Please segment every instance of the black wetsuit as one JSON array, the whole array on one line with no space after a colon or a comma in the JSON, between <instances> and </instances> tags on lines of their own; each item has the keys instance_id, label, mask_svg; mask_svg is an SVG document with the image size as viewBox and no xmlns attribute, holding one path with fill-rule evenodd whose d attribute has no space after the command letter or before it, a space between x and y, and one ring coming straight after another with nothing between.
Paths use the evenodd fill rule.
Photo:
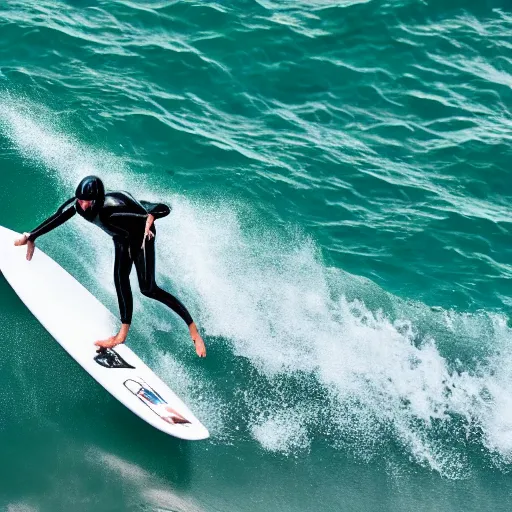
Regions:
<instances>
[{"instance_id":1,"label":"black wetsuit","mask_svg":"<svg viewBox=\"0 0 512 512\"><path fill-rule=\"evenodd\" d=\"M118 298L121 320L122 324L130 324L132 319L133 302L129 276L134 262L136 269L141 293L148 297L158 300L172 309L189 325L194 322L184 305L174 296L158 287L155 281L155 238L145 240L144 249L141 248L144 236L147 215L151 214L157 219L169 215L170 209L164 204L158 204L135 200L131 195L125 192L111 192L99 201L94 201L92 208L83 211L75 197L69 199L50 217L31 232L28 239L32 241L67 221L77 213L102 229L113 238L115 249L114 280ZM156 237L154 222L150 229Z\"/></svg>"}]
</instances>

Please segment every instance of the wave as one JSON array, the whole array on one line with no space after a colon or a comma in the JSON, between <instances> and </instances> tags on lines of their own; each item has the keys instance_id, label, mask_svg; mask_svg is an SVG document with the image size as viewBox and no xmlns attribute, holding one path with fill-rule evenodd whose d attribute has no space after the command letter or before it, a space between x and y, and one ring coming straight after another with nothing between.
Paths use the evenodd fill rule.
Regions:
<instances>
[{"instance_id":1,"label":"wave","mask_svg":"<svg viewBox=\"0 0 512 512\"><path fill-rule=\"evenodd\" d=\"M158 305L136 298L136 316L145 318L145 328L138 328L138 347L176 391L199 410L199 415L213 430L218 442L227 442L246 435L265 450L287 455L307 452L318 441L363 460L385 459L393 452L450 478L464 478L481 459L474 460L474 447L496 467L503 469L512 462L512 413L512 362L511 335L503 316L487 313L464 314L396 298L370 281L327 265L315 241L293 226L273 228L248 206L229 199L191 198L174 193L170 184L137 177L120 157L85 146L80 140L62 132L51 115L41 109L8 101L0 110L0 128L21 156L37 163L48 173L49 187L58 186L64 200L84 173L100 173L109 187L136 191L136 196L170 202L174 213L160 223L158 238L158 278L190 307L209 339L211 355L231 376L222 387L206 369L193 366L191 347L184 352L186 333L179 322ZM115 313L116 305L109 273L113 253L103 234L78 221L67 228L74 242L88 244L94 258L70 252L70 265L86 272L82 275ZM171 332L177 340L174 356L155 342L157 332ZM69 244L52 237L58 248L69 252Z\"/></svg>"}]
</instances>

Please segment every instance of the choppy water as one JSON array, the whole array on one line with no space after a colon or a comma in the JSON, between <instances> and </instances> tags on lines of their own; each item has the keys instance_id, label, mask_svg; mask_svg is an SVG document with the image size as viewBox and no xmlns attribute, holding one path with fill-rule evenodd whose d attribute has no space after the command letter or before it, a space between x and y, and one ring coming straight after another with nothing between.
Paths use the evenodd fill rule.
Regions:
<instances>
[{"instance_id":1,"label":"choppy water","mask_svg":"<svg viewBox=\"0 0 512 512\"><path fill-rule=\"evenodd\" d=\"M8 0L0 5L0 224L22 231L31 229L73 193L77 181L85 174L101 175L110 189L127 189L142 199L156 199L173 205L172 215L159 222L158 279L187 304L205 334L210 353L204 362L196 358L182 323L159 305L137 296L132 345L191 406L213 433L208 442L189 444L169 438L144 424L95 384L56 344L0 278L0 404L0 509L11 512L147 510L162 511L353 511L510 510L512 487L512 333L506 323L510 307L511 248L512 12L508 1L238 1L234 2L91 0ZM117 312L111 274L112 246L100 231L76 218L38 243Z\"/></svg>"}]
</instances>

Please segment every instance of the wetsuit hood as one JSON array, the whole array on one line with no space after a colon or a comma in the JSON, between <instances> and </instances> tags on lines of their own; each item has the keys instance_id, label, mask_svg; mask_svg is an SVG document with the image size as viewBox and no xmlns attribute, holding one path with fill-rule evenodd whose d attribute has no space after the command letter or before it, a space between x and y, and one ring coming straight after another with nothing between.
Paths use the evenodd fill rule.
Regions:
<instances>
[{"instance_id":1,"label":"wetsuit hood","mask_svg":"<svg viewBox=\"0 0 512 512\"><path fill-rule=\"evenodd\" d=\"M95 176L87 176L81 180L76 190L75 195L77 199L84 200L91 200L103 202L105 195L105 189L102 181L99 177Z\"/></svg>"},{"instance_id":2,"label":"wetsuit hood","mask_svg":"<svg viewBox=\"0 0 512 512\"><path fill-rule=\"evenodd\" d=\"M84 211L77 204L77 212L83 217L90 221L94 219L103 205L105 198L105 189L102 180L96 176L85 176L78 185L75 193L75 197L80 200L93 201L92 207Z\"/></svg>"}]
</instances>

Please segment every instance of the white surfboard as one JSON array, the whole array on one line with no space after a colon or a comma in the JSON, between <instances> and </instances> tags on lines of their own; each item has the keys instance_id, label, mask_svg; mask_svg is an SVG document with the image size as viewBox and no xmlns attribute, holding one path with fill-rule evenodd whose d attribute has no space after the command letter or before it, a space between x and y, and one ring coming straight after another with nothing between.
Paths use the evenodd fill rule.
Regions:
<instances>
[{"instance_id":1,"label":"white surfboard","mask_svg":"<svg viewBox=\"0 0 512 512\"><path fill-rule=\"evenodd\" d=\"M14 247L14 240L21 235L0 225L0 270L26 306L57 341L87 372L118 400L141 418L159 430L176 437L188 440L199 440L209 437L208 431L168 386L133 352L124 344L99 354L93 341L107 338L113 334L115 319L106 307L73 277L46 254L37 248L30 263L26 259L26 246Z\"/></svg>"}]
</instances>

